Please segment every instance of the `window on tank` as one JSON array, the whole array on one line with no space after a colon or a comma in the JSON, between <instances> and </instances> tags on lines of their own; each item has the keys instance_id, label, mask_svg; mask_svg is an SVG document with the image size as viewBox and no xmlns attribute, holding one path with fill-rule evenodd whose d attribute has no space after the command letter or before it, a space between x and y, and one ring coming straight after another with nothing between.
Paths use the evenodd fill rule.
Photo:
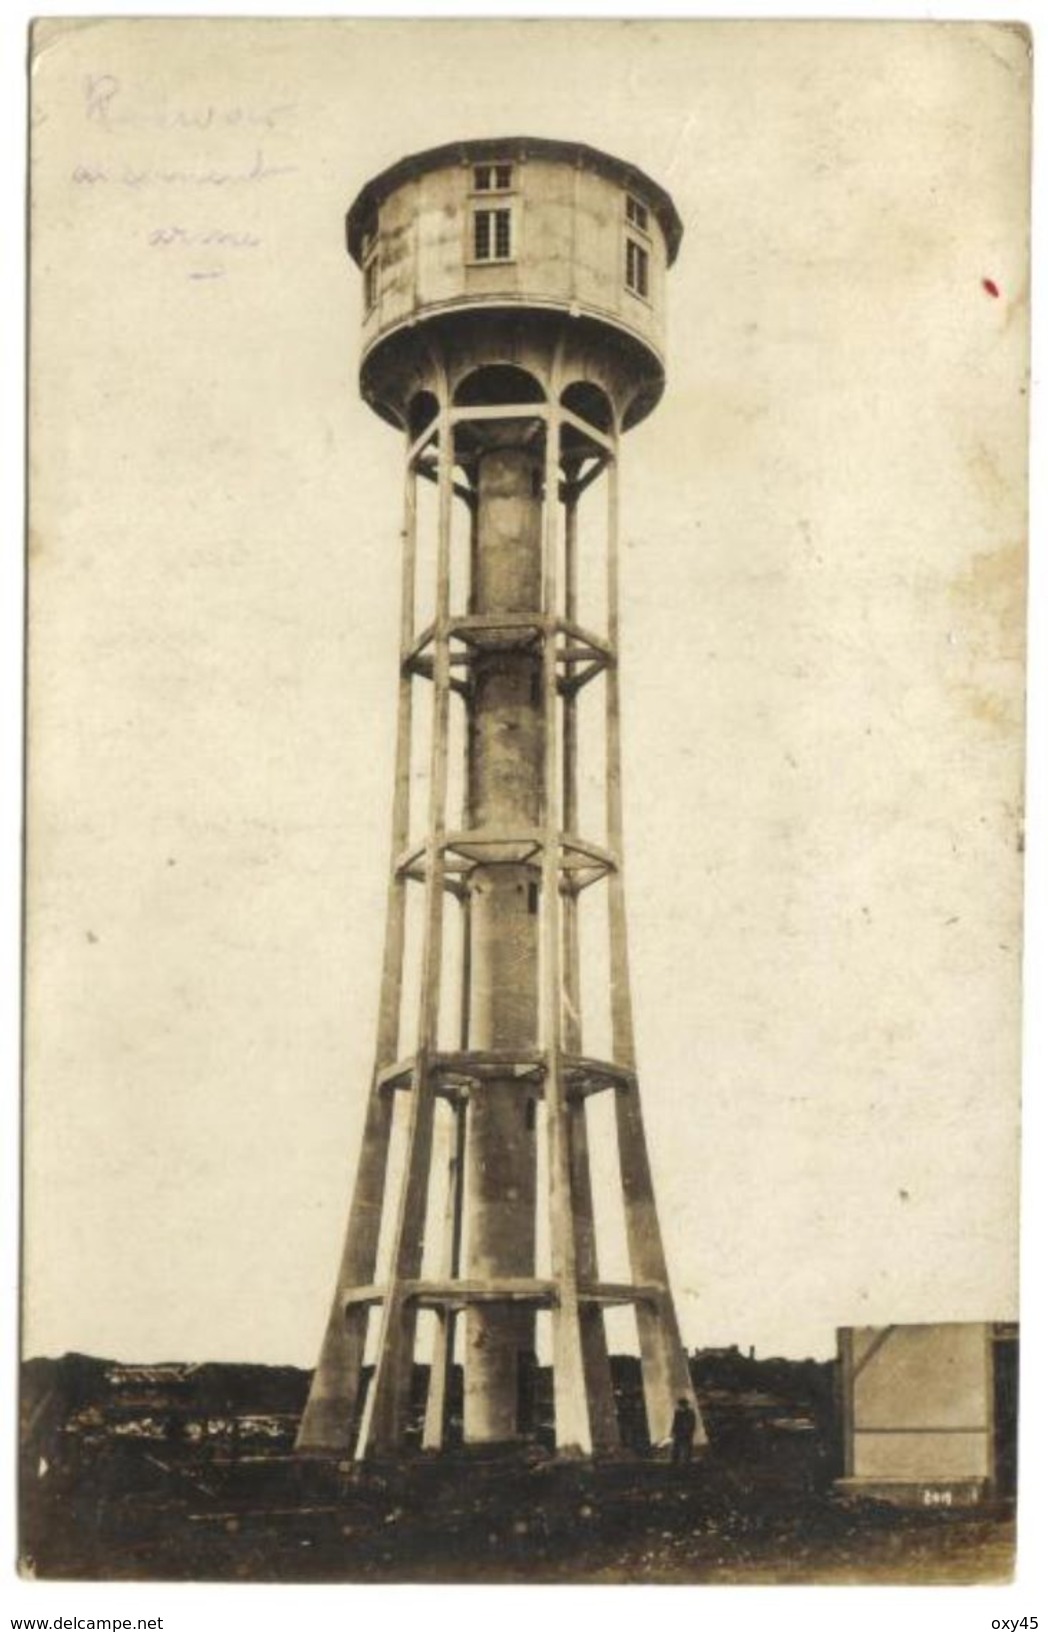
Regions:
<instances>
[{"instance_id":1,"label":"window on tank","mask_svg":"<svg viewBox=\"0 0 1048 1632\"><path fill-rule=\"evenodd\" d=\"M649 227L649 213L647 207L632 195L627 194L626 201L626 218L629 223L643 232L647 232Z\"/></svg>"},{"instance_id":2,"label":"window on tank","mask_svg":"<svg viewBox=\"0 0 1048 1632\"><path fill-rule=\"evenodd\" d=\"M513 259L512 224L512 211L508 208L476 209L473 214L473 258L477 261L507 261Z\"/></svg>"},{"instance_id":3,"label":"window on tank","mask_svg":"<svg viewBox=\"0 0 1048 1632\"><path fill-rule=\"evenodd\" d=\"M513 166L508 163L495 163L473 166L473 189L478 192L507 191L511 189L513 178Z\"/></svg>"},{"instance_id":4,"label":"window on tank","mask_svg":"<svg viewBox=\"0 0 1048 1632\"><path fill-rule=\"evenodd\" d=\"M649 255L647 249L632 238L628 238L626 244L626 258L625 279L627 287L639 296L647 299L649 292Z\"/></svg>"}]
</instances>

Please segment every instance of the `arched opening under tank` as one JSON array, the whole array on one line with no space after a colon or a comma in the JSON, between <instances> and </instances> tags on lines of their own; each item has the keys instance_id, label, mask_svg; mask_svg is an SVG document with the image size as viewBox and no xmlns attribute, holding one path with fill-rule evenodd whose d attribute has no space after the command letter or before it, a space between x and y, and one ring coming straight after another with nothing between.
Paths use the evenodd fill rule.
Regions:
<instances>
[{"instance_id":1,"label":"arched opening under tank","mask_svg":"<svg viewBox=\"0 0 1048 1632\"><path fill-rule=\"evenodd\" d=\"M547 399L542 383L527 370L512 364L489 364L471 371L459 383L454 392L453 403L454 408L506 408L508 417L503 421L498 419L462 420L457 423L455 433L456 458L471 480L475 480L477 456L496 446L534 444L542 430L543 420L509 411L532 405L545 406Z\"/></svg>"},{"instance_id":2,"label":"arched opening under tank","mask_svg":"<svg viewBox=\"0 0 1048 1632\"><path fill-rule=\"evenodd\" d=\"M504 406L546 402L546 394L539 380L528 371L515 364L486 364L468 373L458 384L453 399L455 406Z\"/></svg>"}]
</instances>

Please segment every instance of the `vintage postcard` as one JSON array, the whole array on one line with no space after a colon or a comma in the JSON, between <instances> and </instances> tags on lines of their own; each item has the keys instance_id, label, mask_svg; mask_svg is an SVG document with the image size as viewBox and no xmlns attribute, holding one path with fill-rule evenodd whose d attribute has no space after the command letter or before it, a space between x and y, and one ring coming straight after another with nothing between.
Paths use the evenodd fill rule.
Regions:
<instances>
[{"instance_id":1,"label":"vintage postcard","mask_svg":"<svg viewBox=\"0 0 1048 1632\"><path fill-rule=\"evenodd\" d=\"M1019 25L976 23L102 18L37 22L31 48L29 484L21 1572L45 1581L959 1584L1012 1578L1017 1485L1018 1221L1028 435L1031 36Z\"/></svg>"}]
</instances>

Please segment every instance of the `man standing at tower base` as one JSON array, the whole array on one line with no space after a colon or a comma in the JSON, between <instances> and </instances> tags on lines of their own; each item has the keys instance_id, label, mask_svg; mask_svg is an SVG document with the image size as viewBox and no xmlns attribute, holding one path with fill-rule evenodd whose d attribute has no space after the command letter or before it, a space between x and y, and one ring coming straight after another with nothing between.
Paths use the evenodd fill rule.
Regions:
<instances>
[{"instance_id":1,"label":"man standing at tower base","mask_svg":"<svg viewBox=\"0 0 1048 1632\"><path fill-rule=\"evenodd\" d=\"M681 1397L677 1402L671 1425L671 1464L683 1466L691 1462L694 1437L697 1425L697 1415L687 1398Z\"/></svg>"}]
</instances>

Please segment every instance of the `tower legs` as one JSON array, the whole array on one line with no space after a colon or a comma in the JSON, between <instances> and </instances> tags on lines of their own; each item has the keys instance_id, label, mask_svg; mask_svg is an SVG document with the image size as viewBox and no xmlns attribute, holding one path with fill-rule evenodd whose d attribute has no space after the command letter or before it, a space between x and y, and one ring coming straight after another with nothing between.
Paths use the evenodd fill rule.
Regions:
<instances>
[{"instance_id":1,"label":"tower legs","mask_svg":"<svg viewBox=\"0 0 1048 1632\"><path fill-rule=\"evenodd\" d=\"M416 1067L416 1080L412 1085L408 1145L394 1243L389 1287L383 1303L376 1368L358 1444L358 1455L371 1450L380 1455L394 1455L401 1449L410 1401L418 1307L406 1294L404 1283L417 1278L420 1272L432 1145L434 1099L432 1081L425 1055L420 1054Z\"/></svg>"},{"instance_id":2,"label":"tower legs","mask_svg":"<svg viewBox=\"0 0 1048 1632\"><path fill-rule=\"evenodd\" d=\"M391 1098L373 1089L370 1097L345 1248L320 1356L297 1437L296 1448L302 1452L332 1453L348 1450L358 1402L368 1318L367 1305L345 1307L344 1290L373 1280L381 1218L392 1114Z\"/></svg>"},{"instance_id":3,"label":"tower legs","mask_svg":"<svg viewBox=\"0 0 1048 1632\"><path fill-rule=\"evenodd\" d=\"M358 1453L394 1454L401 1448L410 1398L418 1308L405 1284L418 1279L421 1270L432 1155L435 1083L431 1057L437 1044L442 986L450 700L450 564L453 485L453 451L449 408L445 394L439 413L437 595L432 664L433 702L429 773L428 837L425 849L425 909L416 1047L411 1078L406 1154L393 1240L388 1285L384 1294L375 1375L359 1439Z\"/></svg>"},{"instance_id":4,"label":"tower legs","mask_svg":"<svg viewBox=\"0 0 1048 1632\"><path fill-rule=\"evenodd\" d=\"M620 1440L603 1314L599 1307L585 1305L580 1308L580 1332L585 1389L589 1407L591 1441L594 1452L605 1452L618 1448ZM571 1160L571 1181L579 1276L582 1285L595 1285L599 1279L587 1129L584 1102L571 1102L568 1119Z\"/></svg>"},{"instance_id":5,"label":"tower legs","mask_svg":"<svg viewBox=\"0 0 1048 1632\"><path fill-rule=\"evenodd\" d=\"M669 1286L636 1082L624 906L617 649L617 443L611 411L603 431L561 403L558 349L541 395L516 402L453 398L441 374L429 428L415 420L408 438L400 689L391 875L376 1066L336 1294L298 1440L300 1451L342 1453L355 1441L357 1456L398 1456L408 1442L419 1317L435 1319L420 1445L433 1452L447 1443L449 1386L459 1338L464 1369L463 1437L467 1443L504 1442L529 1431L527 1396L536 1361L536 1314L548 1313L552 1346L555 1444L564 1455L612 1452L621 1442L604 1324L607 1307L635 1308L650 1438L666 1438L677 1399L693 1395ZM610 1284L600 1280L586 1096L611 1091L631 1279ZM611 1059L584 1059L578 897L593 882L607 891L611 981ZM591 635L579 622L577 504L582 492L605 471L608 636ZM596 677L605 685L606 839L602 847L580 835L577 696ZM436 614L425 630L415 629L416 479L437 480ZM412 688L420 677L433 687L425 839L411 834ZM406 1058L399 1055L406 938L406 894L424 886L417 1029ZM465 907L458 1022L450 1047L441 998L448 966L444 905L451 892ZM438 1096L451 1102L442 1246L426 1253ZM468 612L452 611L452 506L456 492L471 505ZM450 709L456 691L465 707L464 798L460 830L448 823ZM404 1094L406 1141L400 1174L389 1173L394 1104ZM361 1411L366 1338L371 1317L377 1326L374 1375ZM537 1217L548 1206L549 1268L537 1267ZM538 1195L540 1112L546 1133L547 1195ZM390 1240L387 1265L377 1261L382 1236ZM393 1207L392 1230L382 1232L383 1207Z\"/></svg>"},{"instance_id":6,"label":"tower legs","mask_svg":"<svg viewBox=\"0 0 1048 1632\"><path fill-rule=\"evenodd\" d=\"M457 1320L454 1308L442 1308L437 1310L437 1329L433 1348L422 1440L423 1450L440 1450L444 1442L450 1375L453 1362ZM443 1274L449 1281L459 1276L461 1251L464 1176L466 1103L461 1100L454 1105L451 1144L448 1165L442 1268Z\"/></svg>"}]
</instances>

